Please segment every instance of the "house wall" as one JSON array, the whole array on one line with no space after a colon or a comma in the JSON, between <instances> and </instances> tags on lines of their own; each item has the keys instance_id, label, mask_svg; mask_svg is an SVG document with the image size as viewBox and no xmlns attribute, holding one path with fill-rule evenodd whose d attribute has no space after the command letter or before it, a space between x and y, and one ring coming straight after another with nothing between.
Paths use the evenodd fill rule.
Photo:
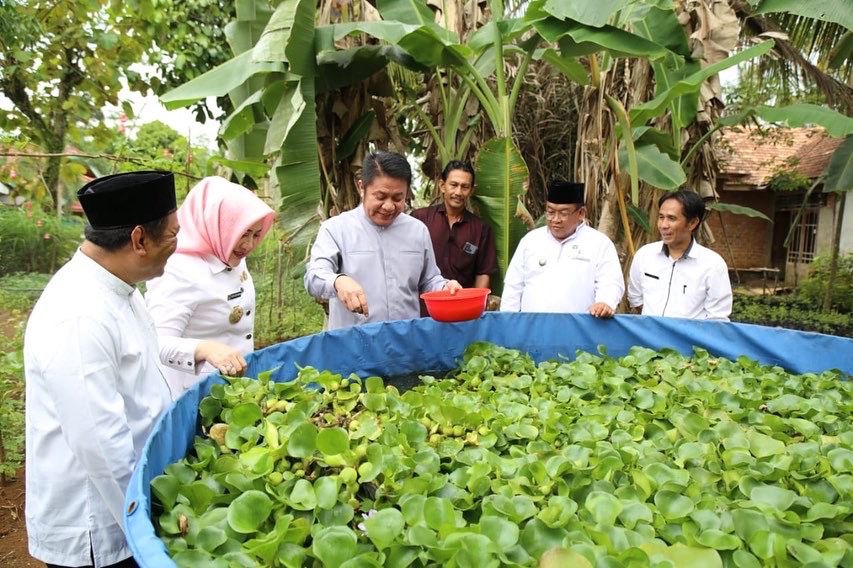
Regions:
<instances>
[{"instance_id":1,"label":"house wall","mask_svg":"<svg viewBox=\"0 0 853 568\"><path fill-rule=\"evenodd\" d=\"M848 194L845 200L845 207L842 224L842 232L840 242L840 249L841 253L853 253L853 194L848 193Z\"/></svg>"},{"instance_id":2,"label":"house wall","mask_svg":"<svg viewBox=\"0 0 853 568\"><path fill-rule=\"evenodd\" d=\"M710 247L721 255L731 268L770 267L770 260L772 236L772 224L762 219L722 212L712 211L708 218L708 225L714 235L715 241ZM774 194L766 190L742 191L722 190L720 194L720 202L748 207L760 211L772 220L774 216Z\"/></svg>"}]
</instances>

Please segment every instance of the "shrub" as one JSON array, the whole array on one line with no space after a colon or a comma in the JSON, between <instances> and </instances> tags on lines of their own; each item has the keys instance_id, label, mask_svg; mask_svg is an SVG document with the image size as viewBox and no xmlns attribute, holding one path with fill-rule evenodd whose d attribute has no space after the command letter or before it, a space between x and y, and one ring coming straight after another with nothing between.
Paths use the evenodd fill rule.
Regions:
<instances>
[{"instance_id":1,"label":"shrub","mask_svg":"<svg viewBox=\"0 0 853 568\"><path fill-rule=\"evenodd\" d=\"M294 246L283 241L284 234L278 226L274 227L248 259L248 264L256 290L255 342L258 348L289 339L315 333L322 330L324 323L324 310L305 290L303 280L307 250L305 246Z\"/></svg>"},{"instance_id":2,"label":"shrub","mask_svg":"<svg viewBox=\"0 0 853 568\"><path fill-rule=\"evenodd\" d=\"M842 313L849 314L853 313L853 253L839 256L833 292L832 309ZM823 302L830 271L830 257L819 256L812 262L811 273L798 287L798 294L814 307L819 309Z\"/></svg>"},{"instance_id":3,"label":"shrub","mask_svg":"<svg viewBox=\"0 0 853 568\"><path fill-rule=\"evenodd\" d=\"M83 222L76 218L60 218L47 214L28 202L24 207L0 207L0 276L15 272L31 272L52 273L70 258L82 240Z\"/></svg>"},{"instance_id":4,"label":"shrub","mask_svg":"<svg viewBox=\"0 0 853 568\"><path fill-rule=\"evenodd\" d=\"M731 320L739 322L794 329L848 337L853 337L853 313L820 312L815 304L806 298L797 295L787 296L750 296L735 294Z\"/></svg>"}]
</instances>

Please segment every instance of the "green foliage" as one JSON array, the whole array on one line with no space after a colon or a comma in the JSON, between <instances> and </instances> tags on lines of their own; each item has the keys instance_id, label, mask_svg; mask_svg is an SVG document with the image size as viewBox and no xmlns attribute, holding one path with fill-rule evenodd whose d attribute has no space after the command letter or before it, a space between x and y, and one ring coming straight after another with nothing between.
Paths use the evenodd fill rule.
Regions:
<instances>
[{"instance_id":1,"label":"green foliage","mask_svg":"<svg viewBox=\"0 0 853 568\"><path fill-rule=\"evenodd\" d=\"M768 187L775 191L787 192L800 191L807 189L812 183L808 177L794 169L796 165L795 163L790 163L783 166L777 167L768 182Z\"/></svg>"},{"instance_id":2,"label":"green foliage","mask_svg":"<svg viewBox=\"0 0 853 568\"><path fill-rule=\"evenodd\" d=\"M832 309L853 317L853 252L839 256L833 291L833 302ZM815 258L811 264L809 276L798 286L798 295L815 306L822 306L830 271L830 256L820 256Z\"/></svg>"},{"instance_id":3,"label":"green foliage","mask_svg":"<svg viewBox=\"0 0 853 568\"><path fill-rule=\"evenodd\" d=\"M155 94L160 95L195 78L230 59L232 55L226 39L226 25L236 18L235 1L197 0L159 0L155 17L155 27L168 26L168 32L158 37L153 49L147 54L149 63L157 68L157 76L148 79ZM194 106L197 119L202 122L212 116L202 100ZM217 104L227 114L234 108L228 97L218 97Z\"/></svg>"},{"instance_id":4,"label":"green foliage","mask_svg":"<svg viewBox=\"0 0 853 568\"><path fill-rule=\"evenodd\" d=\"M321 331L324 324L324 313L322 308L305 290L302 279L304 275L306 247L292 247L283 243L284 232L276 224L259 246L247 259L256 290L255 338L256 346L260 347Z\"/></svg>"},{"instance_id":5,"label":"green foliage","mask_svg":"<svg viewBox=\"0 0 853 568\"><path fill-rule=\"evenodd\" d=\"M837 566L849 552L850 474L853 470L853 384L834 371L798 375L742 357L732 362L697 348L691 358L674 351L635 347L621 358L578 352L574 361L561 358L536 364L528 354L486 343L470 344L460 366L442 379L422 375L422 384L402 394L378 377L344 376L307 367L291 382L275 383L263 372L259 380L234 378L213 385L200 405L202 430L188 456L151 481L155 527L178 566L217 566L239 557L242 565L287 566L654 566L703 567L816 564Z\"/></svg>"},{"instance_id":6,"label":"green foliage","mask_svg":"<svg viewBox=\"0 0 853 568\"><path fill-rule=\"evenodd\" d=\"M70 258L82 240L83 224L78 218L61 219L45 213L30 202L21 207L0 207L0 276L16 272L52 272Z\"/></svg>"},{"instance_id":7,"label":"green foliage","mask_svg":"<svg viewBox=\"0 0 853 568\"><path fill-rule=\"evenodd\" d=\"M13 312L28 312L51 278L52 274L40 273L12 272L12 273L0 276L0 309Z\"/></svg>"},{"instance_id":8,"label":"green foliage","mask_svg":"<svg viewBox=\"0 0 853 568\"><path fill-rule=\"evenodd\" d=\"M13 339L4 338L5 345L0 355L0 447L0 478L14 476L23 463L24 451L24 403L23 356L21 338L23 323L23 317Z\"/></svg>"},{"instance_id":9,"label":"green foliage","mask_svg":"<svg viewBox=\"0 0 853 568\"><path fill-rule=\"evenodd\" d=\"M750 296L735 294L731 321L816 332L853 338L853 317L852 313L820 312L819 307L822 302L822 295L815 301L796 296Z\"/></svg>"},{"instance_id":10,"label":"green foliage","mask_svg":"<svg viewBox=\"0 0 853 568\"><path fill-rule=\"evenodd\" d=\"M31 308L50 275L40 274L13 274L0 277L0 311L3 315L0 319L0 338L2 345L0 352L0 478L14 477L23 464L24 454L24 386L22 340L26 314Z\"/></svg>"},{"instance_id":11,"label":"green foliage","mask_svg":"<svg viewBox=\"0 0 853 568\"><path fill-rule=\"evenodd\" d=\"M130 66L142 61L143 54L150 44L154 29L139 23L149 21L156 13L153 1L119 2L94 1L56 2L45 0L34 0L25 2L4 2L0 18L4 23L0 30L0 91L12 104L12 109L0 112L0 130L25 133L37 146L50 153L60 153L65 150L66 136L102 117L102 110L108 103L117 104L122 78L126 77L135 84ZM43 182L56 204L61 157L47 159ZM10 14L12 25L5 24Z\"/></svg>"}]
</instances>

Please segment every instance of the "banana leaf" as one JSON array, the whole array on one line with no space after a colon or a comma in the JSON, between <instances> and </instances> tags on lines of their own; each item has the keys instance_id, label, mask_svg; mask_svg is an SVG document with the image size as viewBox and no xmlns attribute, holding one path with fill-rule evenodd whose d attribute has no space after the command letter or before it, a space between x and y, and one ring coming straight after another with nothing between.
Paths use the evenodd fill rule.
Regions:
<instances>
[{"instance_id":1,"label":"banana leaf","mask_svg":"<svg viewBox=\"0 0 853 568\"><path fill-rule=\"evenodd\" d=\"M164 94L160 99L166 108L171 110L188 106L209 96L224 96L244 83L250 78L258 74L284 71L283 64L276 62L257 62L252 60L252 51L246 51L239 55L192 80Z\"/></svg>"},{"instance_id":2,"label":"banana leaf","mask_svg":"<svg viewBox=\"0 0 853 568\"><path fill-rule=\"evenodd\" d=\"M723 70L768 52L774 45L774 40L768 40L738 53L719 62L712 64L676 83L668 89L658 94L654 99L633 108L629 111L632 125L642 125L666 112L670 107L670 103L675 99L689 93L697 92L705 80Z\"/></svg>"},{"instance_id":3,"label":"banana leaf","mask_svg":"<svg viewBox=\"0 0 853 568\"><path fill-rule=\"evenodd\" d=\"M492 282L490 286L495 294L501 294L503 279L510 259L519 241L527 231L527 227L522 220L526 211L521 200L525 193L529 175L527 167L518 149L510 138L494 138L481 147L476 161L477 175L477 188L473 198L479 213L494 228L500 274Z\"/></svg>"},{"instance_id":4,"label":"banana leaf","mask_svg":"<svg viewBox=\"0 0 853 568\"><path fill-rule=\"evenodd\" d=\"M594 27L603 27L608 23L612 15L631 4L633 0L601 0L582 2L572 2L564 0L546 0L541 8L559 20L573 20L582 24Z\"/></svg>"},{"instance_id":5,"label":"banana leaf","mask_svg":"<svg viewBox=\"0 0 853 568\"><path fill-rule=\"evenodd\" d=\"M853 135L848 135L843 143L836 149L831 158L829 166L826 173L823 190L825 192L836 192L840 193L853 190Z\"/></svg>"},{"instance_id":6,"label":"banana leaf","mask_svg":"<svg viewBox=\"0 0 853 568\"><path fill-rule=\"evenodd\" d=\"M338 162L342 161L353 155L359 144L369 133L375 117L375 112L371 110L365 113L354 122L343 136L337 148L335 157Z\"/></svg>"},{"instance_id":7,"label":"banana leaf","mask_svg":"<svg viewBox=\"0 0 853 568\"><path fill-rule=\"evenodd\" d=\"M853 28L853 6L849 1L839 0L763 0L758 6L754 13L761 14L776 12L788 12L797 15L840 24L849 30Z\"/></svg>"},{"instance_id":8,"label":"banana leaf","mask_svg":"<svg viewBox=\"0 0 853 568\"><path fill-rule=\"evenodd\" d=\"M397 21L408 24L419 25L427 25L435 23L435 16L431 9L421 0L378 0L375 4L384 21Z\"/></svg>"},{"instance_id":9,"label":"banana leaf","mask_svg":"<svg viewBox=\"0 0 853 568\"><path fill-rule=\"evenodd\" d=\"M534 22L534 27L546 41L559 43L561 52L565 57L577 57L587 55L605 50L617 57L643 57L654 61L663 57L668 53L666 48L654 42L640 36L613 26L604 26L600 28L591 27L572 21L563 21L553 18L549 18Z\"/></svg>"},{"instance_id":10,"label":"banana leaf","mask_svg":"<svg viewBox=\"0 0 853 568\"><path fill-rule=\"evenodd\" d=\"M765 220L772 223L772 220L764 214L752 208L735 204L719 202L712 202L707 205L708 210L714 210L726 212L737 215L742 215Z\"/></svg>"},{"instance_id":11,"label":"banana leaf","mask_svg":"<svg viewBox=\"0 0 853 568\"><path fill-rule=\"evenodd\" d=\"M654 144L642 144L636 146L637 163L639 179L654 187L669 190L677 189L686 183L686 176L680 164L664 153ZM621 169L627 171L628 165L628 154L622 144L617 152Z\"/></svg>"},{"instance_id":12,"label":"banana leaf","mask_svg":"<svg viewBox=\"0 0 853 568\"><path fill-rule=\"evenodd\" d=\"M782 107L760 106L756 108L756 114L765 121L771 122L784 123L791 127L797 127L815 124L823 126L832 137L842 137L853 133L853 119L827 107L808 103L799 103Z\"/></svg>"},{"instance_id":13,"label":"banana leaf","mask_svg":"<svg viewBox=\"0 0 853 568\"><path fill-rule=\"evenodd\" d=\"M686 58L691 57L691 53L684 30L678 20L674 9L663 9L655 7L649 7L640 18L632 19L632 25L635 33L665 47L674 53Z\"/></svg>"}]
</instances>

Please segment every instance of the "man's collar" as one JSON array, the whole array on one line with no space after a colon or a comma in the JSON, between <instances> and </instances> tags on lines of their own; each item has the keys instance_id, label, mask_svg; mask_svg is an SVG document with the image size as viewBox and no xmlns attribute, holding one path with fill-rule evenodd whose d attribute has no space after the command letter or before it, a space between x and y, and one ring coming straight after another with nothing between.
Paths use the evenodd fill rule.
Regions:
<instances>
[{"instance_id":1,"label":"man's collar","mask_svg":"<svg viewBox=\"0 0 853 568\"><path fill-rule=\"evenodd\" d=\"M586 226L586 220L584 219L577 225L573 233L562 239L557 239L553 234L548 226L545 227L549 235L556 241L561 244L570 240L576 237L581 230Z\"/></svg>"},{"instance_id":2,"label":"man's collar","mask_svg":"<svg viewBox=\"0 0 853 568\"><path fill-rule=\"evenodd\" d=\"M106 287L117 295L127 297L131 296L136 289L136 287L129 284L105 268L105 267L78 248L74 256L82 266Z\"/></svg>"},{"instance_id":3,"label":"man's collar","mask_svg":"<svg viewBox=\"0 0 853 568\"><path fill-rule=\"evenodd\" d=\"M692 236L690 242L682 255L681 258L685 258L689 257L695 243L695 239ZM670 253L668 245L666 243L662 243L662 252L665 256L670 257Z\"/></svg>"},{"instance_id":4,"label":"man's collar","mask_svg":"<svg viewBox=\"0 0 853 568\"><path fill-rule=\"evenodd\" d=\"M447 209L446 205L443 201L436 205L436 209L439 213L440 212L447 216ZM462 216L456 223L466 221L468 217L471 213L467 208L463 208Z\"/></svg>"}]
</instances>

